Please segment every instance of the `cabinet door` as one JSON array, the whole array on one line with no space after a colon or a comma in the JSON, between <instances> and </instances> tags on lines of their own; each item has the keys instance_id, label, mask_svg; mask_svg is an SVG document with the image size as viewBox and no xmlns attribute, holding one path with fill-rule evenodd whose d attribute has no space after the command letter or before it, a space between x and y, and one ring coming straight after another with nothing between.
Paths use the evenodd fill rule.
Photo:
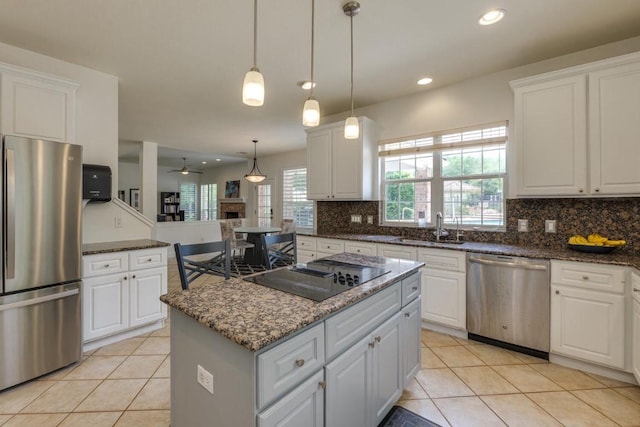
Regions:
<instances>
[{"instance_id":1,"label":"cabinet door","mask_svg":"<svg viewBox=\"0 0 640 427\"><path fill-rule=\"evenodd\" d=\"M300 263L307 263L315 260L317 255L315 251L302 250L298 250L297 253L297 262Z\"/></svg>"},{"instance_id":2,"label":"cabinet door","mask_svg":"<svg viewBox=\"0 0 640 427\"><path fill-rule=\"evenodd\" d=\"M307 140L307 196L309 200L327 199L332 197L331 188L331 129L324 129L322 130L308 133Z\"/></svg>"},{"instance_id":3,"label":"cabinet door","mask_svg":"<svg viewBox=\"0 0 640 427\"><path fill-rule=\"evenodd\" d=\"M74 142L75 118L75 93L77 84L64 80L11 72L2 72L0 112L0 133L65 142Z\"/></svg>"},{"instance_id":4,"label":"cabinet door","mask_svg":"<svg viewBox=\"0 0 640 427\"><path fill-rule=\"evenodd\" d=\"M363 148L362 143L362 131L358 140L346 140L344 137L344 127L332 128L332 194L335 199L346 199L350 200L363 198L363 191L362 152Z\"/></svg>"},{"instance_id":5,"label":"cabinet door","mask_svg":"<svg viewBox=\"0 0 640 427\"><path fill-rule=\"evenodd\" d=\"M640 383L640 300L633 300L633 321L632 358L632 367L633 373L637 381ZM639 287L637 292L640 292L640 288Z\"/></svg>"},{"instance_id":6,"label":"cabinet door","mask_svg":"<svg viewBox=\"0 0 640 427\"><path fill-rule=\"evenodd\" d=\"M345 252L349 252L364 255L376 256L377 252L377 248L375 243L360 242L350 241L345 241Z\"/></svg>"},{"instance_id":7,"label":"cabinet door","mask_svg":"<svg viewBox=\"0 0 640 427\"><path fill-rule=\"evenodd\" d=\"M403 343L402 347L403 367L403 387L406 388L419 370L421 362L421 304L422 300L420 296L401 310L403 315L402 320L402 337Z\"/></svg>"},{"instance_id":8,"label":"cabinet door","mask_svg":"<svg viewBox=\"0 0 640 427\"><path fill-rule=\"evenodd\" d=\"M369 349L373 343L371 337L367 336L326 366L325 371L326 386L325 401L326 427L363 426L370 426L371 412L370 398L371 388L371 373L372 355Z\"/></svg>"},{"instance_id":9,"label":"cabinet door","mask_svg":"<svg viewBox=\"0 0 640 427\"><path fill-rule=\"evenodd\" d=\"M422 318L426 320L459 329L466 330L466 274L461 272L457 272L429 269L422 269L422 293L425 297L422 301Z\"/></svg>"},{"instance_id":10,"label":"cabinet door","mask_svg":"<svg viewBox=\"0 0 640 427\"><path fill-rule=\"evenodd\" d=\"M401 395L403 389L402 358L402 340L401 327L402 313L398 312L392 317L371 333L375 344L372 350L373 355L372 368L372 400L374 420L370 425L377 426Z\"/></svg>"},{"instance_id":11,"label":"cabinet door","mask_svg":"<svg viewBox=\"0 0 640 427\"><path fill-rule=\"evenodd\" d=\"M417 260L417 255L416 248L409 247L405 246L385 244L377 244L377 255L379 256L409 260Z\"/></svg>"},{"instance_id":12,"label":"cabinet door","mask_svg":"<svg viewBox=\"0 0 640 427\"><path fill-rule=\"evenodd\" d=\"M624 370L625 324L624 316L625 302L625 296L561 286L553 285L551 300L551 352L581 359Z\"/></svg>"},{"instance_id":13,"label":"cabinet door","mask_svg":"<svg viewBox=\"0 0 640 427\"><path fill-rule=\"evenodd\" d=\"M636 194L640 192L640 169L637 162L640 157L640 145L637 138L640 133L640 62L610 68L589 74L589 140L591 192L595 194Z\"/></svg>"},{"instance_id":14,"label":"cabinet door","mask_svg":"<svg viewBox=\"0 0 640 427\"><path fill-rule=\"evenodd\" d=\"M321 384L323 377L323 372L319 371L309 379L278 401L272 406L258 415L258 427L324 427L324 394Z\"/></svg>"},{"instance_id":15,"label":"cabinet door","mask_svg":"<svg viewBox=\"0 0 640 427\"><path fill-rule=\"evenodd\" d=\"M159 267L157 268L135 271L130 274L130 326L133 327L152 322L166 317L166 305L159 300L160 296L167 292L167 267Z\"/></svg>"},{"instance_id":16,"label":"cabinet door","mask_svg":"<svg viewBox=\"0 0 640 427\"><path fill-rule=\"evenodd\" d=\"M586 193L587 132L586 75L579 75L515 88L515 114L516 188L517 195L577 195Z\"/></svg>"},{"instance_id":17,"label":"cabinet door","mask_svg":"<svg viewBox=\"0 0 640 427\"><path fill-rule=\"evenodd\" d=\"M83 341L87 341L114 333L128 328L129 324L129 281L126 273L121 273L85 279L83 283Z\"/></svg>"}]
</instances>

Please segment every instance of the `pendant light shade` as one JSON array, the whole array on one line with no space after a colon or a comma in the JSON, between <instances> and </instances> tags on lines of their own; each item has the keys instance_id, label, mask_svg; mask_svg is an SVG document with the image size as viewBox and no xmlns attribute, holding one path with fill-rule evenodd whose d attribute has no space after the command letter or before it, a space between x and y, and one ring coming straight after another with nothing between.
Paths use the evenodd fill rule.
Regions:
<instances>
[{"instance_id":1,"label":"pendant light shade","mask_svg":"<svg viewBox=\"0 0 640 427\"><path fill-rule=\"evenodd\" d=\"M253 140L254 145L254 149L253 166L250 172L245 175L245 179L250 182L254 183L258 183L264 181L266 177L260 170L257 164L257 144L258 140Z\"/></svg>"},{"instance_id":2,"label":"pendant light shade","mask_svg":"<svg viewBox=\"0 0 640 427\"><path fill-rule=\"evenodd\" d=\"M359 136L359 124L358 120L354 115L353 78L353 18L360 10L360 4L356 1L348 1L343 6L344 14L350 17L350 40L351 52L350 57L351 67L350 77L351 99L351 114L345 122L344 135L345 139L357 139Z\"/></svg>"},{"instance_id":3,"label":"pendant light shade","mask_svg":"<svg viewBox=\"0 0 640 427\"><path fill-rule=\"evenodd\" d=\"M320 116L319 103L313 96L313 89L315 85L314 76L314 33L315 11L315 0L312 0L311 5L311 77L310 94L303 107L303 125L311 127L318 126L320 121Z\"/></svg>"},{"instance_id":4,"label":"pendant light shade","mask_svg":"<svg viewBox=\"0 0 640 427\"><path fill-rule=\"evenodd\" d=\"M244 104L251 106L262 106L264 103L264 96L265 92L264 83L264 79L257 66L257 0L254 0L254 30L253 34L254 38L253 61L253 65L250 70L246 73L244 80L242 98Z\"/></svg>"}]
</instances>

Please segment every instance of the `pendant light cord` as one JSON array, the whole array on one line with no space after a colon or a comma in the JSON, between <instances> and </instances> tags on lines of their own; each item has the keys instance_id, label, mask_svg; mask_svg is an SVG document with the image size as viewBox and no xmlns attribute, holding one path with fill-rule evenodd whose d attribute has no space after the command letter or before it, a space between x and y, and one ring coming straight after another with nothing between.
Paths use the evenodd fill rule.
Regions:
<instances>
[{"instance_id":1,"label":"pendant light cord","mask_svg":"<svg viewBox=\"0 0 640 427\"><path fill-rule=\"evenodd\" d=\"M315 0L312 0L312 11L311 15L312 19L311 28L311 83L310 94L309 98L313 98L313 92L315 83L314 78L314 34L315 12Z\"/></svg>"},{"instance_id":2,"label":"pendant light cord","mask_svg":"<svg viewBox=\"0 0 640 427\"><path fill-rule=\"evenodd\" d=\"M351 47L351 73L350 77L351 93L351 116L353 116L354 105L353 90L353 66L354 62L353 55L353 14L354 13L350 14L350 25Z\"/></svg>"},{"instance_id":3,"label":"pendant light cord","mask_svg":"<svg viewBox=\"0 0 640 427\"><path fill-rule=\"evenodd\" d=\"M257 0L254 0L254 41L253 64L253 68L257 70L257 65L256 67L257 61Z\"/></svg>"}]
</instances>

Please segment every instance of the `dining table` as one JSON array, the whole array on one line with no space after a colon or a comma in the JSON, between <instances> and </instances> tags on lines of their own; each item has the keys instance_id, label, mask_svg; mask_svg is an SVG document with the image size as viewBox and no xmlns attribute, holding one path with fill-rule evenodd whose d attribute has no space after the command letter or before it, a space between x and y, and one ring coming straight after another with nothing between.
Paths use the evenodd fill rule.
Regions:
<instances>
[{"instance_id":1,"label":"dining table","mask_svg":"<svg viewBox=\"0 0 640 427\"><path fill-rule=\"evenodd\" d=\"M246 249L244 252L244 262L251 265L264 265L264 252L265 248L263 248L261 236L265 234L281 232L281 227L265 226L243 226L241 227L236 227L232 230L236 233L243 233L247 235L247 242L251 243L255 246L251 249Z\"/></svg>"}]
</instances>

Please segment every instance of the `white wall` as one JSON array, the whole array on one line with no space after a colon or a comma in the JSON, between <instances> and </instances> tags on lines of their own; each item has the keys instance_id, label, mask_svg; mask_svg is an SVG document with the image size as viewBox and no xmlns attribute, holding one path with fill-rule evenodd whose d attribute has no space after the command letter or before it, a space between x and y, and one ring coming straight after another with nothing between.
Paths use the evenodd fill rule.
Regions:
<instances>
[{"instance_id":1,"label":"white wall","mask_svg":"<svg viewBox=\"0 0 640 427\"><path fill-rule=\"evenodd\" d=\"M76 143L83 146L83 163L107 165L112 169L112 197L117 197L118 181L118 79L114 76L9 45L0 43L0 61L73 80L79 83L76 98ZM129 218L129 214L111 203L89 204L83 211L83 242L111 241L132 238L150 238L151 229L133 218ZM114 216L122 216L123 227L116 229L114 225Z\"/></svg>"}]
</instances>

